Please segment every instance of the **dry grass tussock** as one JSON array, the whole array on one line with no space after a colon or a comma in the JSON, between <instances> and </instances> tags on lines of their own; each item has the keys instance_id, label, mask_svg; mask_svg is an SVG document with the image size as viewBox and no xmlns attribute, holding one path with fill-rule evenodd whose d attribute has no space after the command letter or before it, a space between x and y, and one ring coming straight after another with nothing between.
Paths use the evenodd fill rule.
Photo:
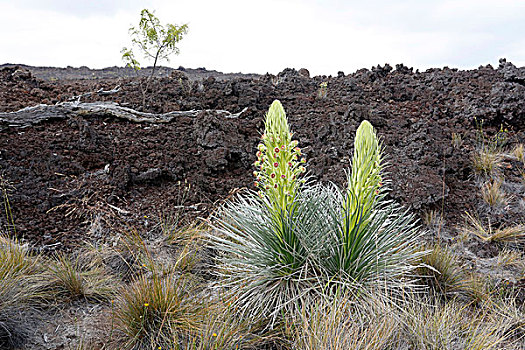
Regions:
<instances>
[{"instance_id":1,"label":"dry grass tussock","mask_svg":"<svg viewBox=\"0 0 525 350\"><path fill-rule=\"evenodd\" d=\"M523 310L508 302L498 301L492 297L477 308L454 299L448 301L409 293L401 296L384 295L376 292L361 296L358 301L354 298L341 298L331 301L321 301L314 305L307 306L302 315L298 316L293 331L293 349L319 350L348 349L378 350L383 349L461 350L468 349L476 350L489 349L522 349L523 335Z\"/></svg>"},{"instance_id":2,"label":"dry grass tussock","mask_svg":"<svg viewBox=\"0 0 525 350\"><path fill-rule=\"evenodd\" d=\"M520 349L516 347L506 347L511 345L508 338L504 335L505 326L500 323L489 322L492 315L489 311L471 309L467 305L454 301L443 302L430 299L417 301L411 300L406 303L402 310L401 322L403 326L403 337L405 342L415 349L489 349Z\"/></svg>"},{"instance_id":3,"label":"dry grass tussock","mask_svg":"<svg viewBox=\"0 0 525 350\"><path fill-rule=\"evenodd\" d=\"M512 155L519 161L523 163L525 162L525 149L524 145L520 143L520 144L515 145L511 152Z\"/></svg>"},{"instance_id":4,"label":"dry grass tussock","mask_svg":"<svg viewBox=\"0 0 525 350\"><path fill-rule=\"evenodd\" d=\"M24 342L29 332L21 314L23 311L43 303L50 297L46 291L46 279L44 275L44 269L40 262L40 256L33 256L23 247L6 237L0 235L0 348L5 349L15 348L21 346Z\"/></svg>"},{"instance_id":5,"label":"dry grass tussock","mask_svg":"<svg viewBox=\"0 0 525 350\"><path fill-rule=\"evenodd\" d=\"M459 297L472 301L483 297L486 292L482 284L477 281L475 277L468 273L461 265L452 251L445 247L436 245L431 247L421 249L430 251L430 253L422 257L416 272L423 285L427 287L430 294L438 298L453 299Z\"/></svg>"},{"instance_id":6,"label":"dry grass tussock","mask_svg":"<svg viewBox=\"0 0 525 350\"><path fill-rule=\"evenodd\" d=\"M466 222L460 229L461 232L466 235L472 235L484 242L491 243L491 242L504 244L508 244L522 246L525 244L525 224L519 224L503 228L493 229L490 223L486 226L482 223L480 219L467 212L464 217Z\"/></svg>"},{"instance_id":7,"label":"dry grass tussock","mask_svg":"<svg viewBox=\"0 0 525 350\"><path fill-rule=\"evenodd\" d=\"M503 166L503 162L504 158L503 153L485 148L483 149L477 150L473 153L472 157L472 161L475 172L480 175L492 178L500 174Z\"/></svg>"},{"instance_id":8,"label":"dry grass tussock","mask_svg":"<svg viewBox=\"0 0 525 350\"><path fill-rule=\"evenodd\" d=\"M264 341L263 337L258 337L252 334L253 329L260 327L255 323L240 319L230 303L216 298L205 298L207 294L192 276L173 273L164 275L155 273L151 276L142 275L129 286L121 290L115 306L115 338L112 345L119 349L172 349L176 350L235 349L254 348L255 345Z\"/></svg>"},{"instance_id":9,"label":"dry grass tussock","mask_svg":"<svg viewBox=\"0 0 525 350\"><path fill-rule=\"evenodd\" d=\"M444 220L443 216L441 212L437 210L428 210L430 211L425 211L422 216L422 220L424 225L430 229L432 230L439 231L443 228L444 224Z\"/></svg>"},{"instance_id":10,"label":"dry grass tussock","mask_svg":"<svg viewBox=\"0 0 525 350\"><path fill-rule=\"evenodd\" d=\"M51 262L49 268L49 285L56 299L71 300L83 299L95 301L103 301L111 299L118 284L117 280L107 273L103 265L96 262L82 262L80 258L72 259L60 253L53 262Z\"/></svg>"},{"instance_id":11,"label":"dry grass tussock","mask_svg":"<svg viewBox=\"0 0 525 350\"><path fill-rule=\"evenodd\" d=\"M497 261L497 266L502 267L514 267L519 269L523 272L524 277L525 275L525 258L523 254L519 251L515 250L504 249L498 254Z\"/></svg>"},{"instance_id":12,"label":"dry grass tussock","mask_svg":"<svg viewBox=\"0 0 525 350\"><path fill-rule=\"evenodd\" d=\"M292 348L308 350L329 350L360 349L364 350L383 349L398 343L399 335L397 312L389 301L377 296L364 299L361 303L356 303L354 298L341 297L331 301L322 300L315 304L305 306L301 315L297 315L296 325L293 329L292 339L294 339Z\"/></svg>"},{"instance_id":13,"label":"dry grass tussock","mask_svg":"<svg viewBox=\"0 0 525 350\"><path fill-rule=\"evenodd\" d=\"M116 306L115 316L116 320L116 329L120 339L122 349L146 349L162 347L167 349L170 344L179 342L178 336L183 332L187 332L195 328L202 308L195 297L196 291L190 281L172 274L167 276L153 275L151 279L143 275L139 277L128 287L122 289Z\"/></svg>"},{"instance_id":14,"label":"dry grass tussock","mask_svg":"<svg viewBox=\"0 0 525 350\"><path fill-rule=\"evenodd\" d=\"M505 206L507 203L507 197L505 193L501 188L502 182L497 180L492 180L494 181L489 181L485 183L482 187L482 197L485 203L492 207L492 208Z\"/></svg>"},{"instance_id":15,"label":"dry grass tussock","mask_svg":"<svg viewBox=\"0 0 525 350\"><path fill-rule=\"evenodd\" d=\"M311 350L354 349L480 349L520 349L525 331L524 307L516 304L515 299L496 293L485 293L484 298L476 300L470 276L461 267L452 253L446 248L434 246L431 253L422 257L422 267L418 270L427 280L430 293L424 292L412 293L410 288L394 293L377 286L359 289L352 295L314 301L297 308L302 312L288 317L286 325L279 325L270 333L265 332L265 319L243 318L230 301L221 299L220 295L192 275L175 269L168 273L156 264L154 259L146 260L148 267L140 271L130 284L114 284L106 286L118 293L112 308L111 337L104 340L108 349L175 349L194 350L217 349L263 349L265 343L272 341L284 348ZM67 301L74 295L81 299L87 297L86 273L96 271L100 261L94 259L92 268L81 258L72 260L60 255L53 263L40 264L43 258L29 255L23 248L4 238L0 244L2 259L9 263L0 265L0 316L12 316L8 309L12 305L4 300L17 301L18 305L31 305L51 298L37 294L36 287L49 286L49 272L55 270L65 283L61 289L47 289L48 293L55 293L54 301ZM6 349L22 344L25 334L23 320L0 318L0 329L7 326L12 334ZM15 288L22 280L13 278L15 271L26 278L25 289ZM80 342L77 349L91 349L90 342ZM96 302L107 299L104 293L92 299ZM513 255L508 259L519 259Z\"/></svg>"},{"instance_id":16,"label":"dry grass tussock","mask_svg":"<svg viewBox=\"0 0 525 350\"><path fill-rule=\"evenodd\" d=\"M204 233L207 228L202 225L190 225L171 230L161 231L161 235L152 241L144 239L139 231L132 228L123 231L117 240L112 244L88 245L80 261L87 260L89 264L103 266L117 278L127 282L132 281L144 273L152 273L156 271L162 273L169 273L175 270L181 273L194 272L196 268L201 267L201 248L205 245L204 238Z\"/></svg>"}]
</instances>

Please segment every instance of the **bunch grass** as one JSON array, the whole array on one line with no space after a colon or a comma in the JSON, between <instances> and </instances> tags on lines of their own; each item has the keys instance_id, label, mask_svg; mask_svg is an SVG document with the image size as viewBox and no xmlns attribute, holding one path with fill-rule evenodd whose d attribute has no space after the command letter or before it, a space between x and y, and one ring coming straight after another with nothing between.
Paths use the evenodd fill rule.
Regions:
<instances>
[{"instance_id":1,"label":"bunch grass","mask_svg":"<svg viewBox=\"0 0 525 350\"><path fill-rule=\"evenodd\" d=\"M26 341L30 330L23 317L23 312L43 304L48 300L49 296L45 288L44 268L40 263L41 257L31 255L26 248L22 247L15 241L5 236L0 236L0 348L7 349L13 349L21 347Z\"/></svg>"},{"instance_id":2,"label":"bunch grass","mask_svg":"<svg viewBox=\"0 0 525 350\"><path fill-rule=\"evenodd\" d=\"M139 276L129 287L121 289L115 314L116 329L119 334L118 344L120 349L164 349L176 348L184 334L197 328L202 310L202 306L195 298L196 289L189 279L172 273L165 276L154 274L150 279L144 275Z\"/></svg>"},{"instance_id":3,"label":"bunch grass","mask_svg":"<svg viewBox=\"0 0 525 350\"><path fill-rule=\"evenodd\" d=\"M488 314L482 310L478 311L472 310L466 305L454 300L446 302L430 299L424 300L410 300L403 305L403 316L401 320L404 326L403 335L411 348L426 350L453 349L459 348L464 349L498 349L506 341L506 337L501 334L499 326L486 322Z\"/></svg>"},{"instance_id":4,"label":"bunch grass","mask_svg":"<svg viewBox=\"0 0 525 350\"><path fill-rule=\"evenodd\" d=\"M484 184L482 188L482 197L485 203L486 203L491 207L501 207L507 205L507 197L505 193L501 188L502 182L497 180L489 181Z\"/></svg>"},{"instance_id":5,"label":"bunch grass","mask_svg":"<svg viewBox=\"0 0 525 350\"><path fill-rule=\"evenodd\" d=\"M515 145L511 152L514 157L516 157L517 160L523 163L525 162L525 148L523 144L522 143L518 143L520 144Z\"/></svg>"},{"instance_id":6,"label":"bunch grass","mask_svg":"<svg viewBox=\"0 0 525 350\"><path fill-rule=\"evenodd\" d=\"M472 160L474 169L477 174L485 176L491 178L498 176L501 172L503 165L503 161L504 159L503 154L498 151L486 149L475 150L472 156Z\"/></svg>"},{"instance_id":7,"label":"bunch grass","mask_svg":"<svg viewBox=\"0 0 525 350\"><path fill-rule=\"evenodd\" d=\"M525 224L519 224L502 228L493 229L491 225L485 226L480 219L467 212L464 217L466 222L464 226L461 229L464 234L472 235L484 242L490 243L492 242L504 244L510 244L519 246L523 246L525 243Z\"/></svg>"},{"instance_id":8,"label":"bunch grass","mask_svg":"<svg viewBox=\"0 0 525 350\"><path fill-rule=\"evenodd\" d=\"M398 343L399 331L397 313L390 303L373 294L364 293L361 298L341 296L332 300L322 299L310 305L306 305L301 314L297 315L296 325L293 329L294 348L308 350L344 350L348 349L365 350L376 350L389 348Z\"/></svg>"},{"instance_id":9,"label":"bunch grass","mask_svg":"<svg viewBox=\"0 0 525 350\"><path fill-rule=\"evenodd\" d=\"M63 254L58 254L55 260L50 264L49 271L50 278L49 283L49 287L57 299L74 300L83 299L97 301L103 301L110 300L114 294L115 289L117 283L106 271L102 265L94 263L83 264L79 258L71 259Z\"/></svg>"},{"instance_id":10,"label":"bunch grass","mask_svg":"<svg viewBox=\"0 0 525 350\"><path fill-rule=\"evenodd\" d=\"M425 286L428 287L431 295L438 298L451 299L460 297L468 300L472 300L481 293L476 293L477 287L472 278L459 263L456 257L448 248L437 245L427 248L422 248L422 250L430 251L429 254L422 256L421 263L416 270Z\"/></svg>"}]
</instances>

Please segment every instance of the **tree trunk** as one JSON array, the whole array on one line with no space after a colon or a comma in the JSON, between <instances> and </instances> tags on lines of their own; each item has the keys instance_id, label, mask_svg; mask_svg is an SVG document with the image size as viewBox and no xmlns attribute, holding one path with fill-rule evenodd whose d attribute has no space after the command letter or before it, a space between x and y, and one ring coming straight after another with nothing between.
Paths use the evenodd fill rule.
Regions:
<instances>
[{"instance_id":1,"label":"tree trunk","mask_svg":"<svg viewBox=\"0 0 525 350\"><path fill-rule=\"evenodd\" d=\"M175 111L159 114L140 112L130 108L123 107L115 103L111 102L79 103L67 102L63 102L55 105L46 105L42 104L32 107L28 107L15 112L7 112L0 113L0 131L12 127L28 127L48 120L57 119L66 119L77 116L85 117L109 116L128 120L132 122L141 123L168 123L178 117L195 117L205 111L211 111L222 114L226 118L238 118L247 108L238 113L234 114L224 110L203 110Z\"/></svg>"}]
</instances>

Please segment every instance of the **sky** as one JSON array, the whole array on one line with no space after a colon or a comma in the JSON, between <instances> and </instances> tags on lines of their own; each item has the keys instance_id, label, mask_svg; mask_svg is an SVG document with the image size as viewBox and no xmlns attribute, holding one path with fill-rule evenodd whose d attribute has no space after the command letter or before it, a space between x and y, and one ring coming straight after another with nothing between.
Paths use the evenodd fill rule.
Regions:
<instances>
[{"instance_id":1,"label":"sky","mask_svg":"<svg viewBox=\"0 0 525 350\"><path fill-rule=\"evenodd\" d=\"M404 0L302 0L192 0L186 1L148 0L0 0L0 63L18 63L39 66L66 66L98 68L123 65L120 50L130 46L129 28L138 24L141 10L145 8L152 10L162 23L188 24L189 32L179 43L180 54L171 56L169 62L159 62L163 66L195 68L203 67L224 72L267 73L276 74L286 68L307 68L312 75L336 75L339 70L348 73L378 65L402 63L419 70L446 66L469 70L488 63L497 66L499 58L504 57L518 66L525 66L525 0ZM138 56L142 66L152 65L152 61Z\"/></svg>"}]
</instances>

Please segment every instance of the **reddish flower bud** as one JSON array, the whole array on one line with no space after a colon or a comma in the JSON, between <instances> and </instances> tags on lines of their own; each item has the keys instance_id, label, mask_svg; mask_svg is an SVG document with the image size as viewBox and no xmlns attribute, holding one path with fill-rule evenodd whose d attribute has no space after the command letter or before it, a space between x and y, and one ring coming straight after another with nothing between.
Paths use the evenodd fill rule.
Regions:
<instances>
[{"instance_id":1,"label":"reddish flower bud","mask_svg":"<svg viewBox=\"0 0 525 350\"><path fill-rule=\"evenodd\" d=\"M272 179L276 177L276 175L277 174L273 173L270 175Z\"/></svg>"},{"instance_id":2,"label":"reddish flower bud","mask_svg":"<svg viewBox=\"0 0 525 350\"><path fill-rule=\"evenodd\" d=\"M292 167L292 163L290 162L288 162L288 166L291 167Z\"/></svg>"},{"instance_id":3,"label":"reddish flower bud","mask_svg":"<svg viewBox=\"0 0 525 350\"><path fill-rule=\"evenodd\" d=\"M274 188L278 188L278 185L276 184L275 183Z\"/></svg>"},{"instance_id":4,"label":"reddish flower bud","mask_svg":"<svg viewBox=\"0 0 525 350\"><path fill-rule=\"evenodd\" d=\"M273 165L275 166L273 167L278 167L279 164L276 162L275 161Z\"/></svg>"},{"instance_id":5,"label":"reddish flower bud","mask_svg":"<svg viewBox=\"0 0 525 350\"><path fill-rule=\"evenodd\" d=\"M278 153L279 152L279 148L277 146L274 150L275 153Z\"/></svg>"},{"instance_id":6,"label":"reddish flower bud","mask_svg":"<svg viewBox=\"0 0 525 350\"><path fill-rule=\"evenodd\" d=\"M284 174L280 176L282 177L280 178L285 179L286 178Z\"/></svg>"},{"instance_id":7,"label":"reddish flower bud","mask_svg":"<svg viewBox=\"0 0 525 350\"><path fill-rule=\"evenodd\" d=\"M281 150L285 150L285 145L282 145L281 148Z\"/></svg>"}]
</instances>

